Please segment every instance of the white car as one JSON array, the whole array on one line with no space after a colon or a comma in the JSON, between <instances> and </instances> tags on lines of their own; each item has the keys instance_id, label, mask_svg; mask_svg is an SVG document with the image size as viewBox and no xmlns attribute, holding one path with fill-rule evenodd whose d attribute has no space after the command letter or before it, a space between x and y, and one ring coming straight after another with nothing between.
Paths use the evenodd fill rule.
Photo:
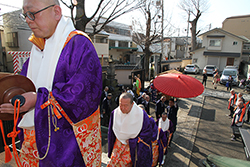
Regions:
<instances>
[{"instance_id":1,"label":"white car","mask_svg":"<svg viewBox=\"0 0 250 167\"><path fill-rule=\"evenodd\" d=\"M198 74L200 70L198 65L194 64L189 64L191 65L187 65L184 69L184 73L191 73Z\"/></svg>"},{"instance_id":2,"label":"white car","mask_svg":"<svg viewBox=\"0 0 250 167\"><path fill-rule=\"evenodd\" d=\"M220 79L220 83L222 84L226 84L230 75L232 76L233 80L233 85L238 85L238 70L235 68L228 68L226 67L223 71Z\"/></svg>"},{"instance_id":3,"label":"white car","mask_svg":"<svg viewBox=\"0 0 250 167\"><path fill-rule=\"evenodd\" d=\"M213 65L206 65L203 70L204 73L206 69L208 75L213 75L213 72L217 69L218 70L217 66Z\"/></svg>"}]
</instances>

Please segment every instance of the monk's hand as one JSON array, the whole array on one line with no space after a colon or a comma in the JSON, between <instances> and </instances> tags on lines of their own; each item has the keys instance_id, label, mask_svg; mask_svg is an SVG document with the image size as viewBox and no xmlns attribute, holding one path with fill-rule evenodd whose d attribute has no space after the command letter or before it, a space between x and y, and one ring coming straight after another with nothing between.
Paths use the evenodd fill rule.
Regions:
<instances>
[{"instance_id":1,"label":"monk's hand","mask_svg":"<svg viewBox=\"0 0 250 167\"><path fill-rule=\"evenodd\" d=\"M25 104L21 107L20 108L20 113L28 111L33 108L35 107L36 102L37 98L37 94L34 92L28 92L21 95L24 96L25 100ZM0 106L0 113L5 113L14 114L14 106L10 103L5 103L1 105Z\"/></svg>"}]
</instances>

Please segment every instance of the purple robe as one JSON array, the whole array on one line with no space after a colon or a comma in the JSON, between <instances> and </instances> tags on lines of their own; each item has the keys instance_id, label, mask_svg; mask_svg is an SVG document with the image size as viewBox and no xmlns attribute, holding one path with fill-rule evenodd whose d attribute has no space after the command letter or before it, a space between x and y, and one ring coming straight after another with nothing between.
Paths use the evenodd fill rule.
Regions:
<instances>
[{"instance_id":1,"label":"purple robe","mask_svg":"<svg viewBox=\"0 0 250 167\"><path fill-rule=\"evenodd\" d=\"M167 145L169 136L169 135L174 132L174 125L170 119L169 122L170 123L169 126L169 132L167 131L163 132L161 128L161 131L160 136L163 135L162 138L166 138L162 140L162 141L164 145L165 148ZM167 154L168 150L167 148L166 148L165 155ZM160 160L159 162L161 162Z\"/></svg>"},{"instance_id":2,"label":"purple robe","mask_svg":"<svg viewBox=\"0 0 250 167\"><path fill-rule=\"evenodd\" d=\"M157 140L158 131L158 127L155 121L152 117L148 118L150 119L150 121L153 133L152 137L152 141L153 143L156 139Z\"/></svg>"},{"instance_id":3,"label":"purple robe","mask_svg":"<svg viewBox=\"0 0 250 167\"><path fill-rule=\"evenodd\" d=\"M164 151L164 147L166 147L167 143L167 139L166 134L161 130L163 129L160 129L159 138L157 142L158 142L158 147L159 145L158 149L159 153L158 163L159 162L161 163L163 159ZM155 125L157 129L156 130L156 134L152 135L154 136L152 137L155 137L155 135L156 135L155 141L157 139L158 131L158 121L160 120L155 121L154 120L151 116L150 120L151 118L151 122L153 123L152 121L154 121L154 124L153 127ZM161 143L162 140L163 146ZM155 129L154 132L155 133Z\"/></svg>"},{"instance_id":4,"label":"purple robe","mask_svg":"<svg viewBox=\"0 0 250 167\"><path fill-rule=\"evenodd\" d=\"M151 167L152 163L152 145L151 141L153 140L152 135L153 137L153 131L151 122L146 112L144 110L143 113L143 125L141 130L139 134L136 138L132 139L129 139L129 143L131 159L133 164L133 166L140 167ZM114 144L116 140L116 137L112 128L113 127L114 111L113 111L110 116L109 130L108 133L108 156L110 159ZM150 146L150 148L141 142L138 143L138 137L139 137ZM137 148L137 161L135 160L136 150Z\"/></svg>"},{"instance_id":5,"label":"purple robe","mask_svg":"<svg viewBox=\"0 0 250 167\"><path fill-rule=\"evenodd\" d=\"M52 89L52 92L55 98L73 122L75 123L88 117L97 110L100 101L102 86L102 70L98 56L92 43L85 36L79 35L75 35L67 44L63 49L59 58L54 77ZM84 167L85 165L73 131L72 127L64 117L63 117L57 121L57 125L60 129L55 133L53 124L51 122L51 145L47 157L43 160L39 160L39 166L44 167ZM39 87L37 94L37 100L35 108L35 124L36 142L40 158L43 157L46 151L48 143L48 108L42 109L39 107L48 100L49 91L43 87ZM27 72L29 59L24 65L21 75L27 76Z\"/></svg>"}]
</instances>

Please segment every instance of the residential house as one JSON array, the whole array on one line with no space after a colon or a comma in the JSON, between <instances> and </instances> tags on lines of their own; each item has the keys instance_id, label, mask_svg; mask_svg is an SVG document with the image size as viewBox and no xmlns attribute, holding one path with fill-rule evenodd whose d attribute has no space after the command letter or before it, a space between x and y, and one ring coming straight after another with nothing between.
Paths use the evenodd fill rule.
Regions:
<instances>
[{"instance_id":1,"label":"residential house","mask_svg":"<svg viewBox=\"0 0 250 167\"><path fill-rule=\"evenodd\" d=\"M250 15L244 15L240 16L235 16L229 17L224 20L222 24L222 29L229 32L239 36L244 36L250 39L250 28L249 30L250 24Z\"/></svg>"},{"instance_id":2,"label":"residential house","mask_svg":"<svg viewBox=\"0 0 250 167\"><path fill-rule=\"evenodd\" d=\"M113 59L117 61L118 64L136 65L138 61L137 54L137 45L132 41L131 26L113 21L114 22L111 22L104 27L104 31L106 31L109 35L109 55L112 56Z\"/></svg>"},{"instance_id":3,"label":"residential house","mask_svg":"<svg viewBox=\"0 0 250 167\"><path fill-rule=\"evenodd\" d=\"M241 61L243 60L247 60L249 59L249 55L244 54L243 49L244 44L249 42L249 41L246 37L242 37L231 33L220 28L216 28L199 35L199 36L202 40L202 47L193 51L192 55L193 53L192 62L198 64L201 69L205 67L207 65L215 65L220 69L218 70L223 70L225 66L239 66Z\"/></svg>"},{"instance_id":4,"label":"residential house","mask_svg":"<svg viewBox=\"0 0 250 167\"><path fill-rule=\"evenodd\" d=\"M171 37L169 43L170 41L169 50L169 54L172 59L180 59L184 58L185 54L186 44L186 39L181 37Z\"/></svg>"}]
</instances>

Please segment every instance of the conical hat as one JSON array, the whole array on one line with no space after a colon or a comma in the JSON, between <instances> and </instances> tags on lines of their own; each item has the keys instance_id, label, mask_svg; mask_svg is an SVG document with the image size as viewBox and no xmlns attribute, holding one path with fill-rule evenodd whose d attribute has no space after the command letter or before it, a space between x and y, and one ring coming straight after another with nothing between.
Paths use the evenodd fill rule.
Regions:
<instances>
[{"instance_id":1,"label":"conical hat","mask_svg":"<svg viewBox=\"0 0 250 167\"><path fill-rule=\"evenodd\" d=\"M35 92L36 90L34 85L31 80L30 80L26 77L19 75L1 75L0 73L0 105L4 103L9 103L10 99L17 95L20 95L26 92ZM13 114L1 114L0 112L0 119L3 120L13 120Z\"/></svg>"}]
</instances>

